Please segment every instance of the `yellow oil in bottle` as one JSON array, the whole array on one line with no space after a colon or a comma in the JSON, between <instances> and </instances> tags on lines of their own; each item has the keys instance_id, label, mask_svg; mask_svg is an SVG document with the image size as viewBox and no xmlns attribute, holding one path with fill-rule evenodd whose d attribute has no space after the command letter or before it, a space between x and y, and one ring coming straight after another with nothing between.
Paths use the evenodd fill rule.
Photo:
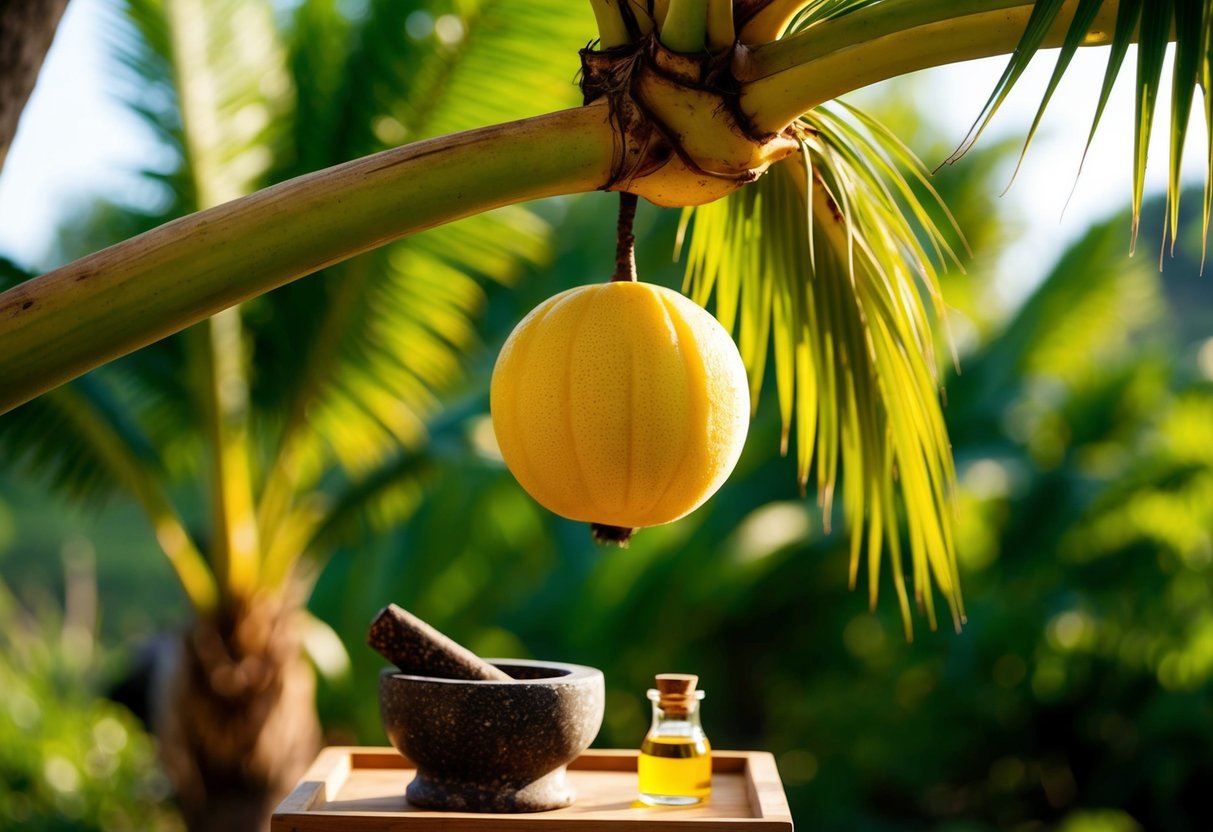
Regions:
<instances>
[{"instance_id":1,"label":"yellow oil in bottle","mask_svg":"<svg viewBox=\"0 0 1213 832\"><path fill-rule=\"evenodd\" d=\"M710 744L707 738L702 736L697 739L686 737L667 737L645 738L638 759L639 789L643 802L664 804L694 804L709 796L711 784L711 767Z\"/></svg>"},{"instance_id":2,"label":"yellow oil in bottle","mask_svg":"<svg viewBox=\"0 0 1213 832\"><path fill-rule=\"evenodd\" d=\"M638 792L642 803L658 806L687 806L699 803L710 796L711 782L711 747L700 723L699 704L704 694L695 688L697 677L689 674L658 674L657 689L648 691L648 697L653 704L653 722L641 746L638 758Z\"/></svg>"}]
</instances>

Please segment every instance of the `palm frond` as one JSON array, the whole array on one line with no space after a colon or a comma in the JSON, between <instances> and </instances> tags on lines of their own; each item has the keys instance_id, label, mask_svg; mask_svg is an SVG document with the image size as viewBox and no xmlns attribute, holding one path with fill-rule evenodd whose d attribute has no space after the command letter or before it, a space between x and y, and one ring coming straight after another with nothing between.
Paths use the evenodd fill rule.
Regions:
<instances>
[{"instance_id":1,"label":"palm frond","mask_svg":"<svg viewBox=\"0 0 1213 832\"><path fill-rule=\"evenodd\" d=\"M522 267L547 257L547 225L526 211L508 211L442 227L366 258L363 275L347 273L346 277L359 283L359 293L341 292L351 307L343 310L345 327L319 346L333 350L323 376L318 379L307 417L311 437L312 471L330 457L353 476L362 476L399 446L414 447L425 437L425 421L436 411L438 393L452 389L462 377L463 356L477 344L474 320L484 307L484 293L476 278L510 282Z\"/></svg>"},{"instance_id":2,"label":"palm frond","mask_svg":"<svg viewBox=\"0 0 1213 832\"><path fill-rule=\"evenodd\" d=\"M159 186L157 198L139 207L102 200L82 208L61 226L57 234L56 257L67 262L141 233L190 211L197 205L193 179L184 163L184 139L173 78L171 36L162 1L126 0L106 7L102 22L110 69L106 76L111 92L137 117L165 153L149 154L138 175ZM197 472L199 412L192 404L182 336L172 336L116 360L92 373L94 388L106 391L115 411L138 428L155 452L156 470L171 479ZM116 485L110 480L96 479L98 498Z\"/></svg>"},{"instance_id":3,"label":"palm frond","mask_svg":"<svg viewBox=\"0 0 1213 832\"><path fill-rule=\"evenodd\" d=\"M96 373L65 385L63 394L50 393L0 417L0 459L13 468L44 479L53 489L82 502L100 504L128 485L114 463L119 445L123 456L137 459L154 470L157 460L146 437L136 423L126 418L117 398ZM0 258L0 291L33 277L7 260ZM106 442L98 443L97 437L106 436Z\"/></svg>"},{"instance_id":4,"label":"palm frond","mask_svg":"<svg viewBox=\"0 0 1213 832\"><path fill-rule=\"evenodd\" d=\"M1143 4L1139 35L1136 83L1136 129L1134 147L1132 235L1135 242L1140 219L1140 208L1144 195L1144 182L1149 142L1152 131L1162 70L1173 17L1173 0L1157 0ZM1196 30L1195 34L1200 37L1200 31Z\"/></svg>"},{"instance_id":5,"label":"palm frond","mask_svg":"<svg viewBox=\"0 0 1213 832\"><path fill-rule=\"evenodd\" d=\"M165 0L121 0L106 19L107 48L117 70L111 75L118 96L169 153L150 155L143 177L164 184L165 199L137 217L138 228L132 228L130 219L115 223L115 208L99 204L61 233L66 253L76 257L229 196L240 195L265 183L270 162L275 158L293 98L284 55L268 4L257 0L223 0L217 3L170 3ZM157 441L176 446L160 448L177 473L196 473L204 410L193 405L196 380L185 335L176 335L144 348L110 365L132 391L141 410L138 416ZM181 97L181 87L195 90L192 104Z\"/></svg>"},{"instance_id":6,"label":"palm frond","mask_svg":"<svg viewBox=\"0 0 1213 832\"><path fill-rule=\"evenodd\" d=\"M327 552L341 544L352 544L367 535L393 528L403 522L421 502L424 494L424 477L434 470L434 458L427 447L400 451L368 475L343 490L327 508L307 545L308 552Z\"/></svg>"},{"instance_id":7,"label":"palm frond","mask_svg":"<svg viewBox=\"0 0 1213 832\"><path fill-rule=\"evenodd\" d=\"M97 442L103 424L109 442L123 444L125 450L152 468L155 458L149 451L146 440L135 425L120 418L112 398L95 377L89 376L67 385L63 393L53 391L20 407L0 418L0 455L8 465L44 480L53 488L71 498L85 503L100 504L117 492L125 490L125 482L112 463L113 454L106 452ZM78 401L85 404L79 408L73 403Z\"/></svg>"},{"instance_id":8,"label":"palm frond","mask_svg":"<svg viewBox=\"0 0 1213 832\"><path fill-rule=\"evenodd\" d=\"M298 561L301 553L322 559L341 545L352 545L371 536L384 533L405 523L425 498L425 486L441 465L471 456L466 436L471 418L482 418L487 404L485 395L481 392L449 406L427 424L428 440L412 448L399 447L392 453L380 456L373 466L360 476L339 476L340 483L327 489L325 495L313 494L303 506L295 509L287 526L288 533L298 537L286 546L272 545L266 571L271 580L280 580L288 575ZM476 389L487 390L487 378Z\"/></svg>"},{"instance_id":9,"label":"palm frond","mask_svg":"<svg viewBox=\"0 0 1213 832\"><path fill-rule=\"evenodd\" d=\"M120 491L128 495L143 509L188 598L199 611L213 608L217 595L213 574L168 499L160 480L160 465L147 439L127 414L128 410L105 388L99 373L93 373L50 391L0 418L0 458L14 467L45 479L52 487L79 501L97 503Z\"/></svg>"},{"instance_id":10,"label":"palm frond","mask_svg":"<svg viewBox=\"0 0 1213 832\"><path fill-rule=\"evenodd\" d=\"M972 127L958 149L944 163L954 163L975 143L992 119L1043 43L1046 35L1064 6L1064 0L1037 0L1030 15L1024 32L1003 73ZM1085 28L1078 36L1085 35Z\"/></svg>"},{"instance_id":11,"label":"palm frond","mask_svg":"<svg viewBox=\"0 0 1213 832\"><path fill-rule=\"evenodd\" d=\"M199 206L208 206L242 196L261 186L272 161L273 134L283 120L279 117L293 104L293 88L285 64L285 55L275 28L270 4L264 0L175 0L163 6L169 22L178 108L184 123L186 161L194 174ZM156 3L164 0L131 0L143 3Z\"/></svg>"},{"instance_id":12,"label":"palm frond","mask_svg":"<svg viewBox=\"0 0 1213 832\"><path fill-rule=\"evenodd\" d=\"M1201 87L1204 106L1206 134L1210 137L1207 162L1207 171L1203 196L1202 225L1202 264L1206 258L1211 215L1213 211L1213 60L1208 51L1213 48L1213 4L1206 4L1202 24L1206 52L1202 59L1199 74L1199 83Z\"/></svg>"},{"instance_id":13,"label":"palm frond","mask_svg":"<svg viewBox=\"0 0 1213 832\"><path fill-rule=\"evenodd\" d=\"M451 46L445 69L434 81L415 118L422 136L439 135L491 123L485 120L519 118L581 103L581 93L575 81L580 68L576 50L585 44L596 29L589 3L568 3L561 0L463 0L453 5L463 20L464 34ZM546 49L536 50L535 43L545 44Z\"/></svg>"},{"instance_id":14,"label":"palm frond","mask_svg":"<svg viewBox=\"0 0 1213 832\"><path fill-rule=\"evenodd\" d=\"M357 73L352 72L351 53L368 48L355 38L355 23L340 9L344 4L337 0L304 0L286 22L283 36L287 53L287 65L296 90L296 106L291 115L291 125L281 138L272 177L277 182L356 156L357 149L350 147L350 136L366 136L367 125L357 120L357 115L368 111L362 99L383 83L373 67L359 67ZM402 38L396 46L402 52L415 46L410 39ZM366 32L365 37L390 37L387 33Z\"/></svg>"},{"instance_id":15,"label":"palm frond","mask_svg":"<svg viewBox=\"0 0 1213 832\"><path fill-rule=\"evenodd\" d=\"M298 6L289 28L290 50L284 54L260 0L168 4L163 0L127 0L113 24L112 47L124 70L126 98L164 144L177 150L178 170L146 172L166 179L174 196L162 219L253 186L270 177L284 177L374 151L398 141L523 116L576 103L576 49L593 29L590 9L551 1L531 0L521 12L511 3L375 0L365 18L353 19L334 0L308 0ZM459 377L461 355L475 344L474 320L484 302L477 279L504 281L547 258L547 226L528 210L510 209L416 237L244 305L241 312L256 355L252 394L256 430L295 424L304 438L291 481L311 485L333 460L355 481L373 475L379 461L420 440L438 395ZM193 407L191 349L176 336L111 365L118 385L158 445L192 436L193 447L164 454L177 470L196 468L201 408ZM178 83L190 75L209 94L192 102L179 94ZM532 53L535 36L570 48ZM291 87L300 89L295 119L279 117L292 101ZM241 47L260 40L271 45L260 54ZM193 430L151 430L157 424L180 427L183 419ZM283 75L286 59L296 78ZM499 72L503 59L512 71Z\"/></svg>"},{"instance_id":16,"label":"palm frond","mask_svg":"<svg viewBox=\"0 0 1213 832\"><path fill-rule=\"evenodd\" d=\"M273 158L274 137L283 113L292 104L293 92L269 0L127 0L127 15L142 34L143 50L169 71L180 130L176 134L182 161L182 177L192 188L193 210L204 209L246 195L264 183ZM191 392L209 441L212 518L211 550L221 582L234 593L253 591L261 552L254 522L252 441L249 430L245 339L240 310L232 307L186 333L185 370L192 381Z\"/></svg>"},{"instance_id":17,"label":"palm frond","mask_svg":"<svg viewBox=\"0 0 1213 832\"><path fill-rule=\"evenodd\" d=\"M115 95L143 124L157 141L175 151L176 163L173 173L180 174L183 151L181 120L173 78L171 33L162 0L124 0L109 7L104 33L112 69L108 76ZM186 207L194 204L192 185L186 189L186 181L174 178L171 190L175 202L182 201ZM184 207L177 209L182 213L190 209Z\"/></svg>"},{"instance_id":18,"label":"palm frond","mask_svg":"<svg viewBox=\"0 0 1213 832\"><path fill-rule=\"evenodd\" d=\"M1099 96L1083 155L1084 162L1124 61L1139 19L1143 0L1124 0L1118 7L1116 21L1110 45L1108 60L1102 82Z\"/></svg>"},{"instance_id":19,"label":"palm frond","mask_svg":"<svg viewBox=\"0 0 1213 832\"><path fill-rule=\"evenodd\" d=\"M1209 94L1213 76L1213 3L1208 0L1121 0L1116 8L1116 22L1108 41L1111 47L1087 143L1088 151L1131 43L1138 43L1135 89L1135 121L1132 199L1132 242L1136 241L1143 199L1148 147L1158 106L1158 94L1168 42L1175 41L1169 138L1170 148L1164 242L1174 246L1179 216L1180 171L1195 90L1199 85L1205 93L1206 131L1213 136L1213 108ZM1037 0L1015 51L965 139L945 163L954 163L972 147L1033 59L1070 4L1057 0ZM1021 164L1054 93L1079 46L1089 42L1089 28L1104 5L1104 0L1078 0L1068 23L1056 64L1024 143ZM1206 176L1204 232L1207 238L1210 215L1213 211L1213 154L1210 155Z\"/></svg>"},{"instance_id":20,"label":"palm frond","mask_svg":"<svg viewBox=\"0 0 1213 832\"><path fill-rule=\"evenodd\" d=\"M276 312L295 324L279 333L296 345L306 345L302 354L286 345L275 350L300 368L269 373L269 383L290 381L277 393L286 404L285 455L295 459L295 483L310 481L330 457L355 477L365 474L381 456L418 442L440 392L458 381L462 355L475 345L474 321L484 301L477 279L507 282L549 258L549 226L528 209L516 207L483 215L403 240L329 272L320 285L275 294ZM381 149L386 143L465 129L577 103L575 53L594 27L590 8L551 0L528 0L524 3L483 0L476 2L375 2L344 65L351 85L361 83L360 67L375 65L382 82L343 111L363 133L345 136L338 144L364 151ZM535 39L568 45L568 49L533 50ZM290 310L297 301L309 304L297 317Z\"/></svg>"},{"instance_id":21,"label":"palm frond","mask_svg":"<svg viewBox=\"0 0 1213 832\"><path fill-rule=\"evenodd\" d=\"M1184 37L1177 40L1173 67L1170 140L1170 158L1168 182L1167 213L1163 237L1164 247L1169 232L1172 255L1178 228L1181 184L1180 179L1183 150L1189 124L1195 89L1201 80L1201 71L1204 58L1201 51L1204 38L1205 15L1213 14L1213 4L1202 10L1201 6L1193 2L1177 2L1174 11L1174 24L1177 31L1201 32L1201 38Z\"/></svg>"},{"instance_id":22,"label":"palm frond","mask_svg":"<svg viewBox=\"0 0 1213 832\"><path fill-rule=\"evenodd\" d=\"M1015 171L1011 178L1013 182L1023 163L1030 145L1040 125L1048 105L1078 49L1081 45L1104 0L1080 0L1061 48L1058 53L1057 60L1036 114L1026 136Z\"/></svg>"},{"instance_id":23,"label":"palm frond","mask_svg":"<svg viewBox=\"0 0 1213 832\"><path fill-rule=\"evenodd\" d=\"M839 483L843 513L851 532L851 578L854 585L866 551L870 599L875 604L882 558L886 549L908 636L912 627L902 565L898 493L905 508L916 597L934 627L932 582L941 589L958 626L963 617L950 524L953 469L937 393L930 317L919 293L920 284L932 296L936 317L942 317L936 282L936 263L956 260L946 235L936 226L917 189L929 187L924 168L899 141L865 114L843 104L839 110L821 107L804 118L803 156L780 164L755 184L728 198L686 212L693 232L688 249L687 289L703 305L714 296L716 313L725 327L736 331L754 392L762 386L769 336L786 450L794 426L802 485L815 465L817 492L828 522Z\"/></svg>"},{"instance_id":24,"label":"palm frond","mask_svg":"<svg viewBox=\"0 0 1213 832\"><path fill-rule=\"evenodd\" d=\"M172 2L165 0L122 0L108 31L111 54L123 71L117 74L122 99L163 142L176 150L182 162L175 184L188 199L178 210L187 211L240 196L262 185L273 158L272 139L282 128L293 102L293 89L269 3L262 0L219 0Z\"/></svg>"},{"instance_id":25,"label":"palm frond","mask_svg":"<svg viewBox=\"0 0 1213 832\"><path fill-rule=\"evenodd\" d=\"M827 20L838 18L863 9L887 1L885 0L811 0L799 13L789 26L786 34L792 34L805 29L817 23Z\"/></svg>"}]
</instances>

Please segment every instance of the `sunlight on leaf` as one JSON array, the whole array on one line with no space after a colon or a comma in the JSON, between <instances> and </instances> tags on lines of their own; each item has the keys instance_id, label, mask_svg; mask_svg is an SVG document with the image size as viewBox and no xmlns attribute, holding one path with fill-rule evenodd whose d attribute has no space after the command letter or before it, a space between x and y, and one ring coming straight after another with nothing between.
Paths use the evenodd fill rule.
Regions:
<instances>
[{"instance_id":1,"label":"sunlight on leaf","mask_svg":"<svg viewBox=\"0 0 1213 832\"><path fill-rule=\"evenodd\" d=\"M943 593L956 626L964 620L951 528L954 473L939 401L930 318L919 288L931 295L934 317L943 318L935 273L938 263L957 263L951 244L932 218L941 209L920 162L878 122L846 105L819 108L804 118L802 155L780 164L752 186L715 203L686 211L683 222L693 230L687 249L687 291L701 305L713 299L722 324L735 331L755 395L761 388L769 342L786 452L795 426L797 466L803 487L816 469L816 491L828 525L837 493L851 536L851 583L857 583L860 563L866 553L870 601L876 602L882 558L886 552L908 636L912 629L902 561L899 505L903 504L916 600L935 626L932 582Z\"/></svg>"},{"instance_id":2,"label":"sunlight on leaf","mask_svg":"<svg viewBox=\"0 0 1213 832\"><path fill-rule=\"evenodd\" d=\"M840 17L886 1L887 0L809 0L788 28L786 34L792 34L822 21Z\"/></svg>"},{"instance_id":3,"label":"sunlight on leaf","mask_svg":"<svg viewBox=\"0 0 1213 832\"><path fill-rule=\"evenodd\" d=\"M1136 129L1134 149L1132 236L1135 244L1140 220L1140 209L1144 194L1144 183L1149 141L1151 135L1160 80L1171 28L1173 0L1155 0L1144 3L1138 35L1136 90ZM1199 38L1200 34L1198 30L1192 34Z\"/></svg>"},{"instance_id":4,"label":"sunlight on leaf","mask_svg":"<svg viewBox=\"0 0 1213 832\"><path fill-rule=\"evenodd\" d=\"M1038 0L1034 5L1024 32L1003 74L996 83L995 87L974 124L960 146L944 163L949 164L956 162L973 146L992 119L1041 46L1048 32L1063 7L1063 0Z\"/></svg>"},{"instance_id":5,"label":"sunlight on leaf","mask_svg":"<svg viewBox=\"0 0 1213 832\"><path fill-rule=\"evenodd\" d=\"M1142 0L1123 0L1117 10L1117 17L1113 33L1106 67L1097 104L1079 168L1080 174L1103 114L1128 51L1140 13Z\"/></svg>"},{"instance_id":6,"label":"sunlight on leaf","mask_svg":"<svg viewBox=\"0 0 1213 832\"><path fill-rule=\"evenodd\" d=\"M1049 103L1078 49L1082 45L1093 22L1104 0L1080 0L1062 46L1058 53L1057 61L1033 121L1028 131L1014 172L1011 178L1012 183L1018 174L1026 157L1029 148L1042 120Z\"/></svg>"},{"instance_id":7,"label":"sunlight on leaf","mask_svg":"<svg viewBox=\"0 0 1213 832\"><path fill-rule=\"evenodd\" d=\"M358 10L336 0L303 0L278 8L266 0L118 0L107 34L122 98L172 152L147 160L146 177L161 186L162 199L146 222L154 226L206 204L400 143L576 105L577 51L594 25L591 8L558 0L371 0ZM247 389L249 462L268 571L281 579L309 545L329 551L341 536L324 529L385 528L409 512L418 470L399 461L428 441L441 398L461 383L467 356L478 351L477 320L486 304L485 282L508 284L551 259L551 228L526 206L514 206L410 237L241 305L242 344L250 377ZM175 335L106 367L105 385L128 410L166 468L159 476L203 487L206 408L193 407L195 379L185 338ZM91 466L89 478L98 493L118 487L101 466ZM536 39L554 47L535 52Z\"/></svg>"},{"instance_id":8,"label":"sunlight on leaf","mask_svg":"<svg viewBox=\"0 0 1213 832\"><path fill-rule=\"evenodd\" d=\"M308 286L290 286L275 295L283 310L301 307L284 336L283 359L288 359L279 380L287 414L262 501L260 520L268 527L294 523L304 529L293 533L320 543L333 539L330 533L306 529L349 528L357 508L347 502L366 492L365 516L375 528L386 528L386 518L406 516L416 498L416 487L404 481L411 470L397 463L427 442L427 424L440 411L439 398L462 381L465 358L478 347L475 324L486 303L482 280L511 285L524 271L544 265L551 256L551 227L527 206L512 206L408 237L327 271ZM302 41L296 60L300 66L325 65L345 73L346 85L326 88L334 102L308 106L341 113L343 119L326 124L333 133L330 143L355 155L380 150L393 143L463 130L576 104L576 50L594 23L590 7L550 0L505 3L494 0L468 0L439 32L437 21L450 11L440 4L376 2L356 27L355 45L344 58L321 50L323 36ZM344 490L326 519L301 501L298 516L290 519L290 503L316 486L335 464ZM319 25L326 0L314 0L301 9L300 27ZM534 52L535 39L568 47ZM430 29L409 26L410 19L431 21ZM362 85L364 74L376 80ZM302 345L302 356L289 345Z\"/></svg>"},{"instance_id":9,"label":"sunlight on leaf","mask_svg":"<svg viewBox=\"0 0 1213 832\"><path fill-rule=\"evenodd\" d=\"M1170 249L1173 256L1178 229L1182 158L1184 144L1190 120L1195 88L1199 84L1203 57L1204 16L1213 11L1213 7L1204 11L1194 2L1177 2L1175 9L1175 32L1195 33L1195 36L1181 36L1176 39L1172 81L1169 173L1168 177L1167 210L1162 245L1167 246L1167 236L1170 235Z\"/></svg>"},{"instance_id":10,"label":"sunlight on leaf","mask_svg":"<svg viewBox=\"0 0 1213 832\"><path fill-rule=\"evenodd\" d=\"M1175 41L1169 137L1170 151L1163 245L1173 251L1177 233L1182 156L1196 86L1203 89L1207 134L1213 135L1213 105L1209 93L1213 78L1211 63L1213 4L1210 0L1121 0L1116 8L1116 21L1109 39L1108 59L1083 157L1084 162L1131 44L1137 43L1131 246L1135 245L1140 223L1149 142L1157 109L1159 88L1168 45ZM1064 19L1064 0L1037 0L1016 49L968 135L944 164L955 163L973 146L1041 48L1049 31ZM1068 21L1055 66L1025 140L1020 166L1046 110L1078 47L1089 42L1089 29L1105 0L1078 0ZM1202 228L1206 239L1213 207L1213 153L1209 153Z\"/></svg>"},{"instance_id":11,"label":"sunlight on leaf","mask_svg":"<svg viewBox=\"0 0 1213 832\"><path fill-rule=\"evenodd\" d=\"M283 446L300 443L297 453L310 460L296 483L312 483L330 457L356 477L367 472L381 456L392 456L400 446L414 446L424 435L423 423L436 407L435 395L457 381L463 355L476 344L472 322L484 306L477 278L509 283L523 270L545 262L549 251L549 227L527 208L514 207L475 217L402 240L331 271L321 285L282 299L325 306L324 316L297 316L308 327L291 338L305 345L301 367L295 374ZM357 29L362 33L345 61L349 87L330 89L331 95L347 99L345 119L353 118L354 131L339 122L327 125L335 134L334 141L362 154L386 146L377 124L389 117L403 139L411 140L520 117L577 100L572 78L574 47L593 18L589 7L570 10L556 0L536 0L507 4L483 0L460 4L459 38L440 39L434 30L421 37L407 25L411 14L438 18L441 10L428 3L375 3ZM535 37L570 44L569 52L535 54L532 47ZM359 87L362 67L374 67L375 85ZM334 57L299 55L308 64L333 64Z\"/></svg>"}]
</instances>

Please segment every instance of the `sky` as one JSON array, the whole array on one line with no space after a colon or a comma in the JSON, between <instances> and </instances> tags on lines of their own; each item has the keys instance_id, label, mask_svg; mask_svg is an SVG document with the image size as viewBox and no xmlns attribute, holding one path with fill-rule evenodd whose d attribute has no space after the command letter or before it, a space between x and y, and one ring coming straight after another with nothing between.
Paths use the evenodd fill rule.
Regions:
<instances>
[{"instance_id":1,"label":"sky","mask_svg":"<svg viewBox=\"0 0 1213 832\"><path fill-rule=\"evenodd\" d=\"M101 194L138 203L151 195L132 173L159 151L146 129L119 102L106 62L106 0L71 0L0 177L0 254L37 269L55 266L48 259L57 224ZM1025 165L1011 190L1000 201L1000 211L1024 224L1024 232L1001 259L998 292L1012 304L1041 279L1059 253L1091 223L1127 207L1130 196L1133 104L1131 71L1123 72L1068 208L1062 213L1075 181L1106 60L1106 48L1082 49L1056 96ZM932 113L945 134L960 143L1002 70L1006 59L997 58L927 71L926 83L919 84L922 110ZM1051 57L1034 62L982 140L1024 136L1052 68ZM1185 180L1203 181L1207 145L1196 113L1185 157ZM1159 120L1151 148L1152 167L1146 193L1164 188L1167 151L1165 121ZM925 158L929 168L943 160ZM1170 91L1165 87L1159 92L1165 102Z\"/></svg>"},{"instance_id":2,"label":"sky","mask_svg":"<svg viewBox=\"0 0 1213 832\"><path fill-rule=\"evenodd\" d=\"M151 134L118 100L115 89L105 87L109 74L105 34L111 27L106 14L106 0L72 0L67 8L0 175L0 254L28 267L49 267L46 257L59 221L86 207L98 195L126 194L134 202L147 197L132 172L144 164L149 153L158 153Z\"/></svg>"},{"instance_id":3,"label":"sky","mask_svg":"<svg viewBox=\"0 0 1213 832\"><path fill-rule=\"evenodd\" d=\"M1000 209L1023 224L1025 232L1002 254L996 284L1009 305L1023 299L1046 275L1069 243L1079 239L1090 225L1127 210L1131 202L1134 122L1134 70L1137 47L1131 47L1086 159L1084 154L1106 66L1107 47L1080 49L1053 98L1018 176L999 201ZM923 101L922 108L932 110L945 135L960 145L1005 67L1006 59L1001 57L930 70L921 88L930 90L931 101ZM1033 61L979 142L1009 137L1022 143L1034 117L1056 62L1056 50L1049 50ZM1166 192L1169 150L1170 53L1159 93L1161 115L1156 119L1149 148L1145 196ZM1183 156L1182 179L1187 184L1203 184L1208 163L1208 144L1203 125L1203 104L1197 94ZM1157 251L1141 251L1136 255L1157 259ZM927 158L923 160L930 169L944 160ZM1130 230L1126 221L1125 246L1128 251Z\"/></svg>"}]
</instances>

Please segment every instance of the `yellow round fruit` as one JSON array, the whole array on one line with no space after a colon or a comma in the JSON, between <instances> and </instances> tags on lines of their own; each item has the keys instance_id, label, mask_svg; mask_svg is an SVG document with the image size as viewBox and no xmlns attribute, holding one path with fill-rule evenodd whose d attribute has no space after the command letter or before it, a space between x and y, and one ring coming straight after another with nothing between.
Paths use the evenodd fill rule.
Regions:
<instances>
[{"instance_id":1,"label":"yellow round fruit","mask_svg":"<svg viewBox=\"0 0 1213 832\"><path fill-rule=\"evenodd\" d=\"M646 283L610 282L573 288L544 301L516 326L498 357L491 382L491 416L503 460L526 491L548 510L572 519L624 530L672 522L694 510L716 491L734 468L743 446L749 422L749 392L743 363L730 336L709 313L678 292Z\"/></svg>"}]
</instances>

